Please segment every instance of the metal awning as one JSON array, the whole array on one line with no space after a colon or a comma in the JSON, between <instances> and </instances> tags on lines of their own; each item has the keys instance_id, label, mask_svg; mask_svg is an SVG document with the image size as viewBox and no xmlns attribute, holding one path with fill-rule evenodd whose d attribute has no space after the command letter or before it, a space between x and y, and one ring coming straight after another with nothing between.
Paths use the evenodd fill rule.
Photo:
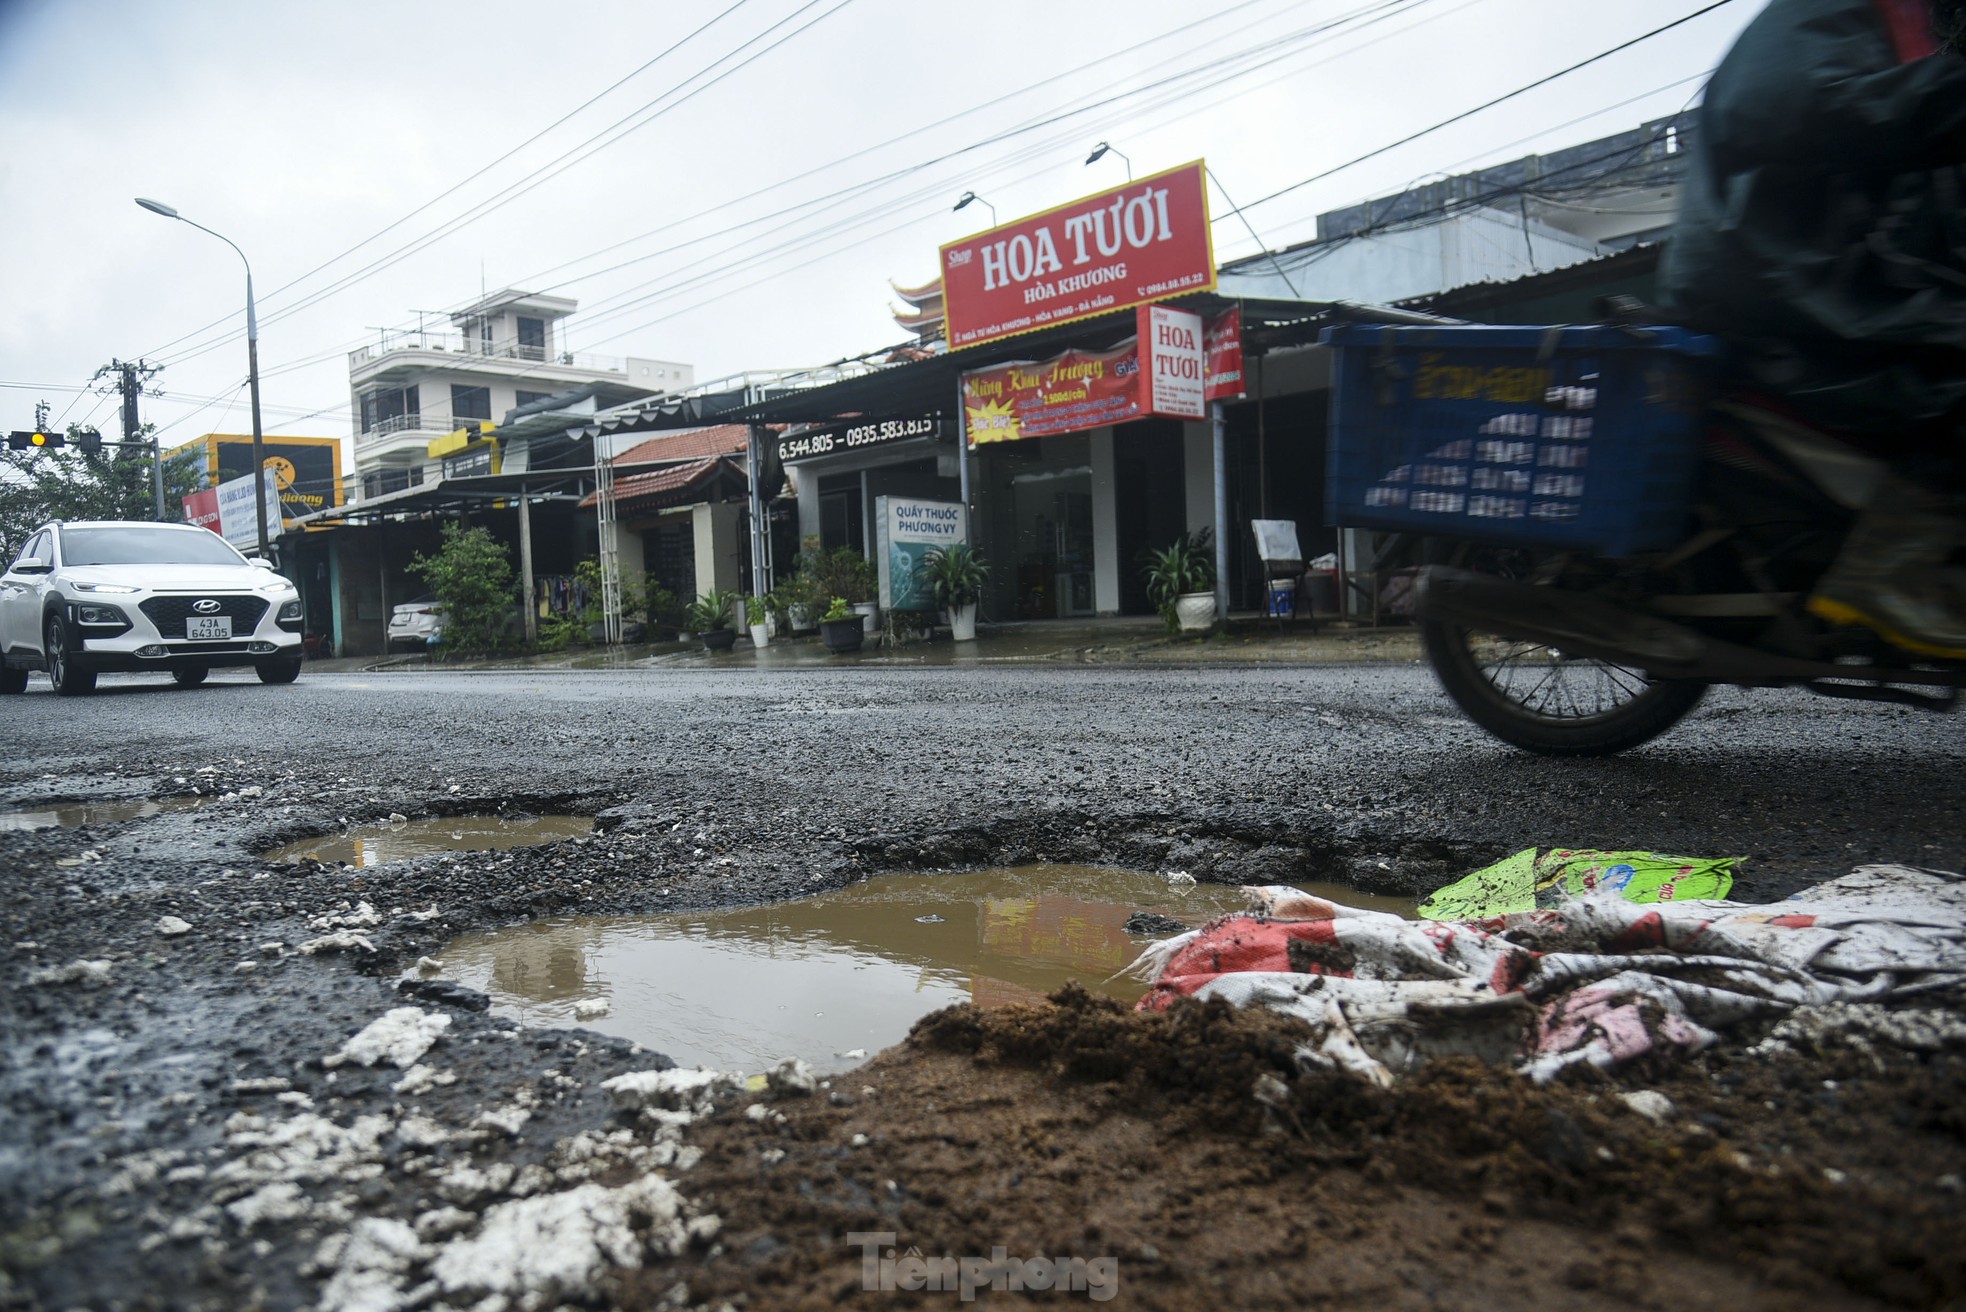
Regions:
<instances>
[{"instance_id":1,"label":"metal awning","mask_svg":"<svg viewBox=\"0 0 1966 1312\"><path fill-rule=\"evenodd\" d=\"M479 505L491 501L517 499L522 493L530 503L577 502L591 487L593 476L591 468L442 478L343 506L327 508L292 520L296 526L323 527L392 515L423 513Z\"/></svg>"}]
</instances>

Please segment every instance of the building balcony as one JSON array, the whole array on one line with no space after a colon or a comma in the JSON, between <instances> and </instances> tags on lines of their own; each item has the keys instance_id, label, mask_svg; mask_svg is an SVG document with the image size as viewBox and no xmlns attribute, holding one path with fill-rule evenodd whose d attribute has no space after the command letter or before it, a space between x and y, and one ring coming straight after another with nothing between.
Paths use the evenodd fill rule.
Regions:
<instances>
[{"instance_id":1,"label":"building balcony","mask_svg":"<svg viewBox=\"0 0 1966 1312\"><path fill-rule=\"evenodd\" d=\"M394 374L439 370L544 378L577 383L611 375L625 377L629 363L625 358L555 351L545 346L506 342L487 343L460 333L427 331L388 335L383 341L351 351L348 357L351 382L358 384Z\"/></svg>"}]
</instances>

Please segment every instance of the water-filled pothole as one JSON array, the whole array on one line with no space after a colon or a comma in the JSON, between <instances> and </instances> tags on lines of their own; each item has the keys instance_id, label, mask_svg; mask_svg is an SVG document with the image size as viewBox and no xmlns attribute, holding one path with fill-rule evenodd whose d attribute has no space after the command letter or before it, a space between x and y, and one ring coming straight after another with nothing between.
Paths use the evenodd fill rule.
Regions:
<instances>
[{"instance_id":1,"label":"water-filled pothole","mask_svg":"<svg viewBox=\"0 0 1966 1312\"><path fill-rule=\"evenodd\" d=\"M492 996L494 1012L537 1027L582 1025L636 1041L685 1065L755 1072L789 1055L834 1072L900 1040L914 1021L939 1007L970 1001L985 1005L1036 999L1075 978L1091 991L1134 1001L1144 986L1108 978L1133 960L1152 937L1127 934L1128 917L1144 910L1195 925L1248 904L1237 888L1207 884L1176 887L1157 875L1106 868L1035 866L956 875L890 875L790 903L731 910L553 920L459 937L439 951L446 976ZM1413 916L1414 901L1370 896L1336 885L1300 884L1307 890L1353 905Z\"/></svg>"},{"instance_id":2,"label":"water-filled pothole","mask_svg":"<svg viewBox=\"0 0 1966 1312\"><path fill-rule=\"evenodd\" d=\"M64 803L0 813L0 832L24 832L56 827L73 828L91 825L118 823L147 818L167 812L194 809L211 799L199 797L160 799L128 799L88 802Z\"/></svg>"},{"instance_id":3,"label":"water-filled pothole","mask_svg":"<svg viewBox=\"0 0 1966 1312\"><path fill-rule=\"evenodd\" d=\"M491 814L393 821L289 844L265 854L266 859L294 861L311 858L320 862L370 866L448 852L503 850L590 835L594 830L592 817L565 815L499 817Z\"/></svg>"}]
</instances>

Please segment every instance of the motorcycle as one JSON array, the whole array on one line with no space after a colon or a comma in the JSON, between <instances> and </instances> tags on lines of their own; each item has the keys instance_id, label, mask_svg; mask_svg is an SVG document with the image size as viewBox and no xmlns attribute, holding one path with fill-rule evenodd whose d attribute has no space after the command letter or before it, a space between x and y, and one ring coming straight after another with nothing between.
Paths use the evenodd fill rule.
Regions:
<instances>
[{"instance_id":1,"label":"motorcycle","mask_svg":"<svg viewBox=\"0 0 1966 1312\"><path fill-rule=\"evenodd\" d=\"M1810 614L1805 605L1886 467L1756 396L1724 390L1719 342L1657 323L1629 302L1612 324L1524 329L1431 322L1402 311L1364 315L1324 335L1336 351L1327 497L1331 523L1395 533L1392 545L1420 541L1414 608L1425 653L1445 691L1474 723L1511 745L1551 756L1610 755L1652 740L1695 710L1711 686L1800 687L1821 695L1951 711L1966 680L1966 665L1912 655L1863 628L1833 625Z\"/></svg>"}]
</instances>

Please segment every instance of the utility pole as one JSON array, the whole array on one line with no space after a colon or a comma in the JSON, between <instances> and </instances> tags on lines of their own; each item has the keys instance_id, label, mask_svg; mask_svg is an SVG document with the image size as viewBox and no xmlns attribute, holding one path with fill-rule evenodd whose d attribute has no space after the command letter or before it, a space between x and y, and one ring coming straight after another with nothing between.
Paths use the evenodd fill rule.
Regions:
<instances>
[{"instance_id":1,"label":"utility pole","mask_svg":"<svg viewBox=\"0 0 1966 1312\"><path fill-rule=\"evenodd\" d=\"M139 445L138 434L141 426L137 402L143 385L162 368L142 361L128 362L113 360L110 364L99 368L95 376L98 380L108 373L116 376L116 390L121 393L123 448ZM154 508L155 519L161 523L165 518L164 484L162 470L161 441L154 435L150 442L152 461Z\"/></svg>"}]
</instances>

